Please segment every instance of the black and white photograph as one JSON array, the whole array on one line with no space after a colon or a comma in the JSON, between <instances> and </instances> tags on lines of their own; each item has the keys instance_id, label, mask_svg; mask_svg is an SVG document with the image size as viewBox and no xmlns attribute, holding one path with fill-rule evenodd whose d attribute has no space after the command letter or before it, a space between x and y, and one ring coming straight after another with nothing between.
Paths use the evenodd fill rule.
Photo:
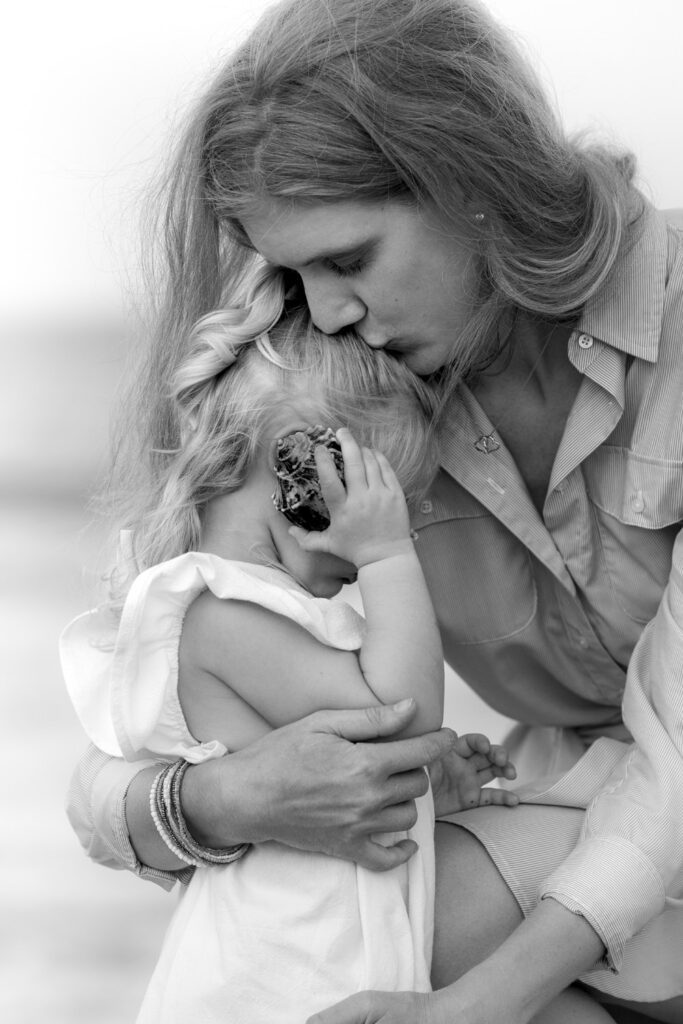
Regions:
<instances>
[{"instance_id":1,"label":"black and white photograph","mask_svg":"<svg viewBox=\"0 0 683 1024\"><path fill-rule=\"evenodd\" d=\"M41 0L8 11L3 36L2 282L0 293L0 522L2 842L0 846L0 1019L11 1024L683 1024L683 7L675 0L576 0L571 6L530 0L122 0L117 6Z\"/></svg>"}]
</instances>

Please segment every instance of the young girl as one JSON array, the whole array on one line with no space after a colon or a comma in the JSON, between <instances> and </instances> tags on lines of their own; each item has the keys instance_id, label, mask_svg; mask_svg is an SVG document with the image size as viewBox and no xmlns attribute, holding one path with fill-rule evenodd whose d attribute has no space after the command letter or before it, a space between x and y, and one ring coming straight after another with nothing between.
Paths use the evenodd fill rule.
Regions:
<instances>
[{"instance_id":1,"label":"young girl","mask_svg":"<svg viewBox=\"0 0 683 1024\"><path fill-rule=\"evenodd\" d=\"M139 1024L235 1021L241 1024L298 1024L335 1000L364 988L429 990L433 917L433 811L430 794L419 798L415 828L382 842L416 841L419 849L407 863L386 873L372 873L351 863L265 841L248 851L209 851L196 844L181 815L180 789L184 767L249 745L271 730L323 708L356 708L414 698L418 705L410 733L439 729L442 720L443 662L436 622L410 532L406 498L413 503L433 475L437 457L430 431L431 399L428 389L404 367L349 335L332 340L312 329L303 310L284 311L281 278L265 267L256 278L245 308L222 310L198 322L191 351L176 377L175 395L183 425L181 447L170 454L147 512L124 538L129 557L141 570L120 602L75 620L62 637L62 655L67 684L86 731L105 751L134 760L152 755L170 762L158 775L150 806L160 833L172 850L196 868L174 914L138 1019ZM502 750L479 736L460 738L463 802L471 803L472 785L513 771ZM329 600L357 576L366 619L345 603ZM504 791L485 791L477 800L514 803Z\"/></svg>"}]
</instances>

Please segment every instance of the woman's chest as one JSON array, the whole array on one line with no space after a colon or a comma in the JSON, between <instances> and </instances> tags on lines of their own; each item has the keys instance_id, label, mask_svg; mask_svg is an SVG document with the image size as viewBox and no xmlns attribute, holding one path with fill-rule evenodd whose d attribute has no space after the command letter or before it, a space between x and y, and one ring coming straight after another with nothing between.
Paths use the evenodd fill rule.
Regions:
<instances>
[{"instance_id":1,"label":"woman's chest","mask_svg":"<svg viewBox=\"0 0 683 1024\"><path fill-rule=\"evenodd\" d=\"M543 390L528 388L522 390L516 397L506 394L504 379L478 391L476 397L494 426L494 432L503 442L512 456L520 475L537 510L542 513L555 458L561 442L569 416L583 377L567 362L556 377L547 383Z\"/></svg>"},{"instance_id":2,"label":"woman's chest","mask_svg":"<svg viewBox=\"0 0 683 1024\"><path fill-rule=\"evenodd\" d=\"M519 660L519 677L536 675L542 663L542 678L575 679L574 691L611 696L623 685L623 672L645 624L654 616L669 578L673 545L683 516L683 472L675 473L672 466L655 466L622 449L602 446L584 463L576 467L548 499L545 524L536 520L533 546L524 542L532 525L511 489L499 500L508 512L500 518L488 508L485 477L478 497L470 475L467 490L444 470L413 521L418 533L417 546L451 662L462 673L472 677L475 661L484 677L502 668L516 676L510 658Z\"/></svg>"}]
</instances>

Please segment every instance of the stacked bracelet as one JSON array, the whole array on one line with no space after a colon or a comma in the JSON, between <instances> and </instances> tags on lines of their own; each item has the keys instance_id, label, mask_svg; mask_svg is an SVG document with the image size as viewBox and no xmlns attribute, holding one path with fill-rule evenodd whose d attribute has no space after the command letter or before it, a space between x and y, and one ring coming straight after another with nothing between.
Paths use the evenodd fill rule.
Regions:
<instances>
[{"instance_id":1,"label":"stacked bracelet","mask_svg":"<svg viewBox=\"0 0 683 1024\"><path fill-rule=\"evenodd\" d=\"M155 777L150 792L150 812L158 833L166 845L179 859L192 866L204 866L230 863L242 857L249 847L247 843L220 849L214 849L202 846L191 835L182 811L180 793L183 777L190 763L181 759L166 766Z\"/></svg>"}]
</instances>

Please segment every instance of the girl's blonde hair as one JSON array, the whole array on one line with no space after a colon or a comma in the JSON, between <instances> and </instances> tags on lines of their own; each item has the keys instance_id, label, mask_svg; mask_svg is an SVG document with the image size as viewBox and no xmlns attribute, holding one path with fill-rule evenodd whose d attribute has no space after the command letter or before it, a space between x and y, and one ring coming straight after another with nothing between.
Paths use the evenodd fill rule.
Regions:
<instances>
[{"instance_id":1,"label":"girl's blonde hair","mask_svg":"<svg viewBox=\"0 0 683 1024\"><path fill-rule=\"evenodd\" d=\"M284 405L295 408L304 399L307 420L314 411L320 424L334 428L349 427L361 444L382 450L391 463L411 505L417 501L436 471L437 453L431 430L435 398L427 385L387 354L373 352L352 332L330 338L313 327L306 307L287 308L283 277L265 265L255 274L247 307L218 310L201 319L192 332L188 354L175 375L173 393L180 424L179 447L164 454L164 464L150 488L140 495L140 505L132 522L134 556L139 570L200 546L203 511L212 498L238 489L245 481L265 440L275 411Z\"/></svg>"}]
</instances>

